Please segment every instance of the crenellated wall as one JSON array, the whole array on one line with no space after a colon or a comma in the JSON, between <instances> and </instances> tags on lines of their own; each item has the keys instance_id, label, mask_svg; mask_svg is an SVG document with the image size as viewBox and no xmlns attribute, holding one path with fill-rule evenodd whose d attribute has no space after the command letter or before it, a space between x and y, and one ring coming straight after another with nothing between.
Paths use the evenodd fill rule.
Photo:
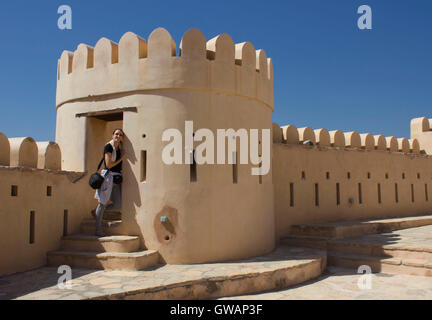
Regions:
<instances>
[{"instance_id":1,"label":"crenellated wall","mask_svg":"<svg viewBox=\"0 0 432 320\"><path fill-rule=\"evenodd\" d=\"M413 139L390 137L385 137L382 135L373 135L369 133L361 134L355 131L351 132L344 132L337 130L329 131L325 129L313 129L309 127L299 128L297 129L294 125L280 126L274 123L273 128L281 138L277 140L287 144L301 144L308 140L321 147L326 146L345 148L360 148L366 150L386 150L394 152L412 153L416 154L425 153L423 149L420 149L420 144L418 139L414 137Z\"/></svg>"},{"instance_id":2,"label":"crenellated wall","mask_svg":"<svg viewBox=\"0 0 432 320\"><path fill-rule=\"evenodd\" d=\"M7 136L0 132L0 166L9 166L10 164L10 143L7 137Z\"/></svg>"},{"instance_id":3,"label":"crenellated wall","mask_svg":"<svg viewBox=\"0 0 432 320\"><path fill-rule=\"evenodd\" d=\"M418 142L422 147L427 154L432 154L432 120L425 117L417 118L411 120L411 139L417 139ZM413 145L413 147L417 147Z\"/></svg>"},{"instance_id":4,"label":"crenellated wall","mask_svg":"<svg viewBox=\"0 0 432 320\"><path fill-rule=\"evenodd\" d=\"M7 136L0 132L0 166L24 167L44 169L61 170L61 152L57 143L52 141L46 142L36 142L32 137L10 138L8 140Z\"/></svg>"},{"instance_id":5,"label":"crenellated wall","mask_svg":"<svg viewBox=\"0 0 432 320\"><path fill-rule=\"evenodd\" d=\"M432 197L432 157L426 155L417 138L410 139L390 137L386 138L382 135L362 134L355 132L328 131L324 129L313 130L309 127L298 129L292 125L280 127L273 123L274 136L273 155L273 180L275 192L276 235L280 238L288 234L290 226L294 224L415 215L431 213ZM304 140L315 141L314 145L303 145Z\"/></svg>"},{"instance_id":6,"label":"crenellated wall","mask_svg":"<svg viewBox=\"0 0 432 320\"><path fill-rule=\"evenodd\" d=\"M38 152L38 163L37 168L42 169L61 170L61 151L57 143L50 141L46 142L37 142Z\"/></svg>"},{"instance_id":7,"label":"crenellated wall","mask_svg":"<svg viewBox=\"0 0 432 320\"><path fill-rule=\"evenodd\" d=\"M64 51L61 56L58 63L57 108L66 103L78 99L130 92L165 88L174 89L187 89L206 90L247 97L261 102L273 110L273 71L272 60L266 56L265 50L256 50L250 42L235 44L229 35L225 34L220 35L206 42L204 35L198 29L192 29L186 32L182 39L178 57L176 46L169 33L163 27L153 31L149 37L148 42L131 32L126 33L120 40L118 44L106 38L100 39L93 48L85 44L80 44L74 52Z\"/></svg>"},{"instance_id":8,"label":"crenellated wall","mask_svg":"<svg viewBox=\"0 0 432 320\"><path fill-rule=\"evenodd\" d=\"M8 274L27 270L46 265L46 252L58 249L60 245L61 237L65 234L78 232L81 221L88 213L90 206L94 205L94 200L89 197L89 189L86 179L82 179L83 173L61 171L61 152L56 142L35 142L31 137L21 138L8 138L0 132L0 197L1 201L0 212L0 275Z\"/></svg>"}]
</instances>

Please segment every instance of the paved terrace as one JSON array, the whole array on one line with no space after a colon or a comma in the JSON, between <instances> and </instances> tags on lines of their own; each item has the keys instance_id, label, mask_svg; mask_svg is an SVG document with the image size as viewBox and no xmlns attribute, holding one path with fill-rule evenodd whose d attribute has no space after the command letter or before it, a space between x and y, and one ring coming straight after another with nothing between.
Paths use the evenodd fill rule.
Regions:
<instances>
[{"instance_id":1,"label":"paved terrace","mask_svg":"<svg viewBox=\"0 0 432 320\"><path fill-rule=\"evenodd\" d=\"M292 286L320 276L325 265L326 257L323 251L282 246L270 254L250 259L234 262L187 265L165 265L153 270L139 271L113 271L76 269L72 269L73 277L71 289L60 289L57 285L58 277L57 268L47 267L3 277L0 278L0 299L50 300L54 299L67 300L94 299L204 299L263 292Z\"/></svg>"},{"instance_id":2,"label":"paved terrace","mask_svg":"<svg viewBox=\"0 0 432 320\"><path fill-rule=\"evenodd\" d=\"M247 295L224 298L221 300L432 300L432 278L428 277L374 273L371 277L371 289L360 289L358 285L359 275L350 270L336 267L328 267L324 275L317 279L293 287L288 289L272 292L252 295Z\"/></svg>"},{"instance_id":3,"label":"paved terrace","mask_svg":"<svg viewBox=\"0 0 432 320\"><path fill-rule=\"evenodd\" d=\"M201 299L228 297L232 299L384 299L432 299L432 277L376 273L372 275L372 290L361 290L357 284L359 275L352 271L345 269L330 267L321 275L322 267L325 262L325 253L319 250L305 249L281 246L274 252L265 256L235 262L188 265L165 265L153 270L137 271L100 271L80 269L73 269L72 289L58 289L57 284L58 276L57 269L46 267L9 276L0 277L0 299L27 299L31 300L60 299ZM418 249L428 251L432 250L432 225L401 230L375 235L368 235L355 239L362 242Z\"/></svg>"}]
</instances>

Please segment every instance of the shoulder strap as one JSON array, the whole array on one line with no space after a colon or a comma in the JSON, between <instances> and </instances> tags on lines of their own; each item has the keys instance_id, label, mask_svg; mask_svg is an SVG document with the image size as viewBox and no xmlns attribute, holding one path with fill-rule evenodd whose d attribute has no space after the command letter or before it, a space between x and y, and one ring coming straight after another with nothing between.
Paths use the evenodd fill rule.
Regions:
<instances>
[{"instance_id":1,"label":"shoulder strap","mask_svg":"<svg viewBox=\"0 0 432 320\"><path fill-rule=\"evenodd\" d=\"M103 162L104 164L105 169L107 169L107 168L105 160L105 153L104 153L101 160L100 161L97 168L97 170L98 172L100 168L102 164Z\"/></svg>"},{"instance_id":2,"label":"shoulder strap","mask_svg":"<svg viewBox=\"0 0 432 320\"><path fill-rule=\"evenodd\" d=\"M100 161L97 168L97 170L98 172L103 162L106 162L104 161L105 159L104 155L103 157ZM106 165L105 166L106 168Z\"/></svg>"}]
</instances>

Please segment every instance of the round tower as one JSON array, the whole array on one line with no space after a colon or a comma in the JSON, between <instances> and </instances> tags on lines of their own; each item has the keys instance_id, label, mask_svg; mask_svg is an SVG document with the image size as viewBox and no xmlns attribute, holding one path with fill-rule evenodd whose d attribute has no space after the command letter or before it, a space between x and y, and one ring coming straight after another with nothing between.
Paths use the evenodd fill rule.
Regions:
<instances>
[{"instance_id":1,"label":"round tower","mask_svg":"<svg viewBox=\"0 0 432 320\"><path fill-rule=\"evenodd\" d=\"M250 42L235 44L229 35L223 34L207 41L202 33L195 29L188 30L182 39L178 56L175 42L164 28L153 30L147 41L132 33L126 33L118 44L105 38L98 41L95 47L80 44L75 52L63 51L58 65L57 100L57 123L56 140L62 149L62 167L66 170L80 170L92 173L101 157L104 144L110 139L112 130L117 127L124 128L127 157L123 164L122 205L122 233L140 235L146 248L157 250L167 263L201 263L244 258L268 253L274 249L275 243L272 172L262 176L251 175L251 169L257 166L251 163L199 164L186 162L189 151L198 147L199 141L188 147L186 122L193 123L193 133L202 128L209 129L214 135L215 160L218 129L245 129L250 135L251 129L259 129L260 147L264 148L265 141L261 140L261 129L272 129L273 95L273 66L263 50L256 51ZM161 138L167 129L175 129L182 133L182 164L165 164L161 156L168 143ZM94 195L89 187L89 197Z\"/></svg>"}]
</instances>

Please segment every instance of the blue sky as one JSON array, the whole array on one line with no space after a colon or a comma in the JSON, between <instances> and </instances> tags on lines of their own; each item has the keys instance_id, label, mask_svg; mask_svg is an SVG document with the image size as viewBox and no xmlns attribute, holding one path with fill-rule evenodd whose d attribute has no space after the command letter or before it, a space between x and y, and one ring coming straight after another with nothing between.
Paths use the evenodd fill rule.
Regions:
<instances>
[{"instance_id":1,"label":"blue sky","mask_svg":"<svg viewBox=\"0 0 432 320\"><path fill-rule=\"evenodd\" d=\"M55 100L57 60L64 49L73 51L80 42L94 46L99 38L106 37L117 42L125 32L132 31L146 39L156 27L166 27L178 45L184 32L193 27L201 30L208 40L221 33L228 33L236 43L250 41L256 49L263 48L273 60L275 71L275 110L272 120L282 125L290 124L335 130L366 132L409 138L409 125L412 118L423 116L431 117L432 81L432 1L428 0L327 0L209 1L155 1L67 0L25 1L1 1L0 8L0 39L2 43L0 53L0 131L10 137L31 136L39 141L55 139L55 123L56 119ZM359 30L357 26L357 8L362 4L370 5L373 13L373 30ZM72 7L73 29L65 31L57 29L57 9L62 3Z\"/></svg>"}]
</instances>

